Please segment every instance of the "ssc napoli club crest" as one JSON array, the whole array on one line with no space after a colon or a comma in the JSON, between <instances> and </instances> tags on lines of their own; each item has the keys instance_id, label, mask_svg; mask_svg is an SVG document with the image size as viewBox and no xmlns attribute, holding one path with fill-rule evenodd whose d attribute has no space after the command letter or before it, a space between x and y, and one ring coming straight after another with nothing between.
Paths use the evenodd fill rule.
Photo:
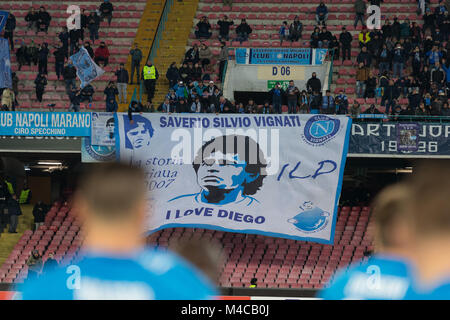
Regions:
<instances>
[{"instance_id":1,"label":"ssc napoli club crest","mask_svg":"<svg viewBox=\"0 0 450 320\"><path fill-rule=\"evenodd\" d=\"M304 129L304 133L302 137L304 141L311 145L320 146L324 144L333 138L338 133L340 126L340 120L331 118L327 116L323 115L315 115L308 120L305 125Z\"/></svg>"},{"instance_id":2,"label":"ssc napoli club crest","mask_svg":"<svg viewBox=\"0 0 450 320\"><path fill-rule=\"evenodd\" d=\"M85 152L93 159L100 162L112 161L115 160L116 155L115 154L115 147L105 146L95 146L90 144L89 138L85 139L83 139L83 147Z\"/></svg>"},{"instance_id":3,"label":"ssc napoli club crest","mask_svg":"<svg viewBox=\"0 0 450 320\"><path fill-rule=\"evenodd\" d=\"M330 217L330 213L326 212L320 208L316 207L310 202L306 202L300 207L303 211L298 214L292 218L287 221L293 224L298 230L307 233L312 233L320 231L324 229L328 224L328 218Z\"/></svg>"}]
</instances>

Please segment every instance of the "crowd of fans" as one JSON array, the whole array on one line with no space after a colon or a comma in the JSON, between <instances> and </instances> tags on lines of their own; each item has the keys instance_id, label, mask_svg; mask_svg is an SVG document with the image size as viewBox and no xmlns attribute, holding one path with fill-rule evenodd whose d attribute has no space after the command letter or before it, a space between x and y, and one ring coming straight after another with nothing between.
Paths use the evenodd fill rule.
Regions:
<instances>
[{"instance_id":1,"label":"crowd of fans","mask_svg":"<svg viewBox=\"0 0 450 320\"><path fill-rule=\"evenodd\" d=\"M48 61L51 54L55 57L54 68L58 81L64 81L67 94L70 100L69 110L79 111L81 102L92 102L95 91L94 86L90 84L81 89L76 87L76 69L69 57L84 47L95 62L99 65L105 67L109 64L110 53L108 47L104 41L100 41L99 36L100 23L106 20L110 26L114 9L113 5L109 0L105 0L99 6L97 10L90 12L83 8L80 17L80 29L73 29L69 31L67 27L63 27L57 36L60 42L51 49L46 41L38 45L33 41L28 45L22 40L14 40L14 31L16 27L16 18L10 11L5 25L3 37L8 40L12 53L16 55L19 71L25 66L38 66L38 71L34 82L35 86L36 100L41 103L48 84ZM52 18L43 5L37 11L32 7L24 18L27 23L27 29L33 31L38 35L38 31L47 33ZM4 88L0 89L2 95L1 110L14 110L19 105L18 100L19 91L18 86L19 81L16 72L12 72L12 89ZM128 71L123 68L123 63L115 73L117 80L117 84L112 84L116 89L119 101L126 103L126 85L128 81ZM111 96L111 83L104 89L107 111L117 111L116 95ZM141 57L133 56L133 61L142 59L142 52ZM55 104L49 104L50 109L54 108ZM97 44L95 50L90 44ZM135 67L139 70L139 64Z\"/></svg>"},{"instance_id":2,"label":"crowd of fans","mask_svg":"<svg viewBox=\"0 0 450 320\"><path fill-rule=\"evenodd\" d=\"M230 101L224 98L216 80L211 78L218 63L218 81L222 79L229 51L226 41L247 41L252 30L244 18L235 29L235 38L229 32L234 23L225 15L217 21L221 49L218 60L213 59L213 52L205 43L195 44L186 53L181 66L172 63L166 73L170 90L164 102L158 107L158 111L177 112L241 112L282 113L282 105L287 104L289 113L317 113L358 115L363 113L398 115L449 116L448 104L450 73L450 45L448 41L450 20L448 4L442 1L433 9L425 0L422 27L406 19L402 22L395 16L392 23L387 18L380 29L368 29L365 24L367 4L380 5L381 0L356 0L354 4L355 16L354 27L361 23L363 27L356 40L344 25L340 34L333 34L327 30L328 9L323 1L316 8L316 25L308 41L311 48L327 48L333 51L334 60L351 60L352 42L358 41L360 51L353 62L357 69L352 73L356 80L355 94L357 99L350 103L343 90L336 90L334 97L329 90L324 93L320 80L313 75L305 87L300 90L291 82L283 90L279 84L269 92L263 105L253 107L253 101ZM58 35L60 45L51 50L46 43L36 46L33 41L30 46L21 42L18 48L14 49L13 33L16 26L15 15L10 14L6 23L4 35L9 41L11 49L15 51L20 70L23 65L38 65L38 73L35 80L36 100L41 102L48 82L48 58L51 53L55 56L55 71L59 80L63 79L70 102L70 110L79 111L81 102L91 102L95 91L94 85L88 85L81 90L76 87L76 70L69 58L83 46L98 65L108 66L110 53L104 41L99 41L98 33L101 20L106 19L111 24L113 5L106 0L93 13L83 9L81 17L81 28L68 31L65 26ZM126 103L126 86L133 83L135 73L138 84L142 79L148 95L147 108L153 111L153 99L158 72L151 62L141 70L142 52L137 45L131 50L131 78L122 64L115 74L118 81L108 83L104 91L107 111L113 112L118 110L117 94L120 103ZM47 32L52 17L43 6L37 12L32 8L25 18L30 30ZM279 30L280 42L305 40L302 22L296 17L291 23L284 21ZM14 110L19 92L17 75L13 72L13 88L3 90L2 101L2 110ZM196 25L195 35L200 41L212 37L212 25L205 16ZM375 99L375 103L363 111L360 104L364 98ZM97 42L99 46L94 50L90 45Z\"/></svg>"}]
</instances>

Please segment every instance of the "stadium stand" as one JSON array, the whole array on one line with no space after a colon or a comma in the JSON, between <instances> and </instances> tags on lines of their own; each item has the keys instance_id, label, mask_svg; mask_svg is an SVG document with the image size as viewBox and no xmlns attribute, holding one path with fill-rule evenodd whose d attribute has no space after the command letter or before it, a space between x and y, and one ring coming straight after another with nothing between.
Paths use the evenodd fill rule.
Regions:
<instances>
[{"instance_id":1,"label":"stadium stand","mask_svg":"<svg viewBox=\"0 0 450 320\"><path fill-rule=\"evenodd\" d=\"M180 228L162 230L149 236L148 242L163 247L169 247L179 241L181 242L191 238L217 241L222 244L225 263L221 268L220 285L224 287L248 287L251 278L258 278L259 287L278 288L306 288L311 289L322 288L339 268L344 268L353 263L363 261L365 252L373 250L373 245L370 237L367 233L367 228L370 218L370 207L350 206L339 207L339 213L335 228L335 245L327 245L277 238L200 229ZM17 243L8 258L0 268L0 283L22 283L27 276L27 260L34 249L39 250L44 262L52 251L61 265L68 265L77 259L83 237L79 221L67 205L55 202L45 219L45 224L35 231L27 230Z\"/></svg>"},{"instance_id":2,"label":"stadium stand","mask_svg":"<svg viewBox=\"0 0 450 320\"><path fill-rule=\"evenodd\" d=\"M47 105L53 103L58 111L67 111L69 104L69 100L65 90L64 82L57 80L54 67L53 45L60 45L58 35L66 24L67 15L66 10L73 1L48 1L44 5L52 18L48 33L40 32L36 35L34 31L27 31L27 23L24 19L31 7L38 9L43 4L28 0L20 0L12 2L3 2L0 6L1 10L11 11L16 17L17 26L14 35L15 42L23 40L28 46L33 40L36 45L46 42L49 44L50 53L48 61L48 84L44 94L42 103L36 102L34 83L38 70L38 65L24 66L19 72L16 55L11 52L12 72L16 72L19 79L19 96L20 110L29 111L41 111L48 110ZM120 63L124 63L130 69L129 52L136 35L139 24L147 2L146 0L124 0L119 2L113 2L115 9L110 27L106 20L100 23L99 38L91 46L95 50L101 41L105 41L111 55L109 65L105 67L105 73L94 84L96 91L93 97L92 110L105 110L104 96L103 91L108 81L115 80L114 73ZM90 0L80 2L80 8L91 11L97 9L101 2ZM89 39L89 32L85 30L85 39ZM82 110L89 106L86 104L82 106ZM16 44L15 50L20 42ZM155 11L156 16L159 11Z\"/></svg>"}]
</instances>

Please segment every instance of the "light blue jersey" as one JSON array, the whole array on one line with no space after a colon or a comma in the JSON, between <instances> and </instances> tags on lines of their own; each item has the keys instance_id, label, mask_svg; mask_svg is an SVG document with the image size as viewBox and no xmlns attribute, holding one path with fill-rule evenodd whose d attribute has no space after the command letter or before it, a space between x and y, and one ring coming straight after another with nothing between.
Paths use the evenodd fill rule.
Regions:
<instances>
[{"instance_id":1,"label":"light blue jersey","mask_svg":"<svg viewBox=\"0 0 450 320\"><path fill-rule=\"evenodd\" d=\"M428 289L422 289L422 290L417 287L413 289L411 288L407 293L405 297L406 300L450 300L450 277L438 282L432 286Z\"/></svg>"},{"instance_id":2,"label":"light blue jersey","mask_svg":"<svg viewBox=\"0 0 450 320\"><path fill-rule=\"evenodd\" d=\"M365 263L359 266L352 267L347 271L340 272L336 275L334 280L329 287L324 289L320 294L320 297L327 300L341 300L345 299L364 300L399 300L404 299L406 294L411 286L413 269L407 261L398 257L382 255L374 255Z\"/></svg>"},{"instance_id":3,"label":"light blue jersey","mask_svg":"<svg viewBox=\"0 0 450 320\"><path fill-rule=\"evenodd\" d=\"M212 299L217 293L212 284L201 274L189 264L174 254L155 248L136 251L133 255L121 256L115 256L91 252L84 254L80 262L67 267L55 269L33 281L27 282L19 289L21 293L20 297L25 300L88 300L92 299L121 300L197 300Z\"/></svg>"}]
</instances>

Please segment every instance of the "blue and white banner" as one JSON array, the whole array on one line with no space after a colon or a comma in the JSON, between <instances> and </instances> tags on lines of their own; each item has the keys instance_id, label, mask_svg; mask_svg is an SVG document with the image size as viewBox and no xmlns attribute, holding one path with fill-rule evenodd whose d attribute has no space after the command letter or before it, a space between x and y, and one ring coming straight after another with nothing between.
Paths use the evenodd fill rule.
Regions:
<instances>
[{"instance_id":1,"label":"blue and white banner","mask_svg":"<svg viewBox=\"0 0 450 320\"><path fill-rule=\"evenodd\" d=\"M115 142L114 132L115 124L114 116L112 113L104 112L93 112L92 115L91 138L90 144L98 146L108 146L115 147Z\"/></svg>"},{"instance_id":2,"label":"blue and white banner","mask_svg":"<svg viewBox=\"0 0 450 320\"><path fill-rule=\"evenodd\" d=\"M12 88L11 64L10 57L10 53L8 40L3 38L0 38L0 88Z\"/></svg>"},{"instance_id":3,"label":"blue and white banner","mask_svg":"<svg viewBox=\"0 0 450 320\"><path fill-rule=\"evenodd\" d=\"M79 51L70 57L71 61L77 70L77 75L81 82L81 88L84 88L88 84L98 77L100 77L105 71L102 69L93 61L88 52L83 46Z\"/></svg>"},{"instance_id":4,"label":"blue and white banner","mask_svg":"<svg viewBox=\"0 0 450 320\"><path fill-rule=\"evenodd\" d=\"M90 137L83 137L81 144L81 158L83 163L107 162L115 161L116 157L115 146L106 146L92 145L91 142Z\"/></svg>"},{"instance_id":5,"label":"blue and white banner","mask_svg":"<svg viewBox=\"0 0 450 320\"><path fill-rule=\"evenodd\" d=\"M90 136L91 132L91 113L87 112L79 112L75 113L65 112L0 112L0 135L9 136L76 136L80 137L85 136Z\"/></svg>"},{"instance_id":6,"label":"blue and white banner","mask_svg":"<svg viewBox=\"0 0 450 320\"><path fill-rule=\"evenodd\" d=\"M183 115L149 114L133 115L133 122L129 121L127 114L117 113L116 118L116 149L118 160L142 167L146 172L150 207L146 224L149 232L172 227L191 227L272 236L330 244L333 240L339 199L352 119L344 116L306 115L225 115L187 114Z\"/></svg>"},{"instance_id":7,"label":"blue and white banner","mask_svg":"<svg viewBox=\"0 0 450 320\"><path fill-rule=\"evenodd\" d=\"M4 11L0 11L0 32L2 32L6 24L7 18L8 20L9 12L5 11Z\"/></svg>"},{"instance_id":8,"label":"blue and white banner","mask_svg":"<svg viewBox=\"0 0 450 320\"><path fill-rule=\"evenodd\" d=\"M328 50L324 49L296 48L298 49L284 48L235 48L235 58L237 64L253 64L260 65L264 64L275 65L285 64L296 65L322 65Z\"/></svg>"}]
</instances>

